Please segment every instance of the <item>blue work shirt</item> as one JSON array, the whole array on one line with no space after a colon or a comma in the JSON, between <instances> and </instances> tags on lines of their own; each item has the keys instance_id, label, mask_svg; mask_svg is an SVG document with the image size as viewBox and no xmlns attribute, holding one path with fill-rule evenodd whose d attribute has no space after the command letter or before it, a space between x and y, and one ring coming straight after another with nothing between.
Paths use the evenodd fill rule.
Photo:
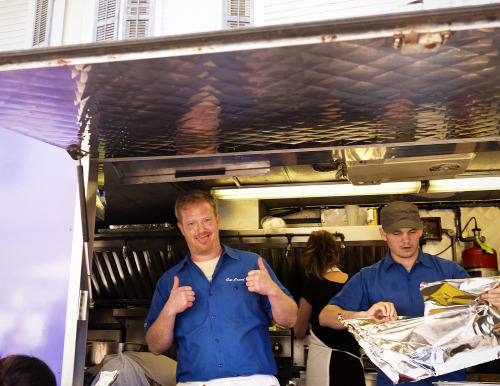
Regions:
<instances>
[{"instance_id":1,"label":"blue work shirt","mask_svg":"<svg viewBox=\"0 0 500 386\"><path fill-rule=\"evenodd\" d=\"M272 352L269 334L269 321L272 317L271 306L268 297L249 291L246 285L246 278L249 271L259 269L257 261L259 256L254 253L233 249L223 245L223 251L215 269L211 284L206 278L202 271L190 258L190 253L178 264L169 270L159 279L145 326L145 332L154 323L169 297L174 281L174 276L179 277L179 286L191 286L195 294L195 300L192 306L176 316L174 331L174 343L179 351L177 370L177 382L202 381L226 377L246 376L256 374L277 374L277 368ZM270 275L283 292L292 298L290 294L281 284L267 263L263 260Z\"/></svg>"},{"instance_id":2,"label":"blue work shirt","mask_svg":"<svg viewBox=\"0 0 500 386\"><path fill-rule=\"evenodd\" d=\"M468 278L469 274L457 263L428 254L419 250L419 254L409 273L402 264L393 261L389 251L383 260L364 268L345 284L342 290L330 300L329 304L336 305L348 311L366 311L374 304L380 302L392 302L396 309L398 316L419 317L424 315L424 301L420 291L420 283L424 282L428 283L448 279L459 279ZM411 382L411 386L430 385L438 380L443 381L465 381L465 370L462 370L436 377L432 377L416 382ZM392 385L392 381L380 371L378 371L377 386Z\"/></svg>"}]
</instances>

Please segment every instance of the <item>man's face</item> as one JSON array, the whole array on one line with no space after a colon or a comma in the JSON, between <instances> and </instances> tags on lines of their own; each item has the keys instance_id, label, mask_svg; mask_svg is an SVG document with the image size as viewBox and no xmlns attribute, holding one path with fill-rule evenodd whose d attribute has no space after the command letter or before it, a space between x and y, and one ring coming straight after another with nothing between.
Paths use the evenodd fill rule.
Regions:
<instances>
[{"instance_id":1,"label":"man's face","mask_svg":"<svg viewBox=\"0 0 500 386\"><path fill-rule=\"evenodd\" d=\"M391 233L387 233L380 227L380 232L382 239L386 241L391 253L391 255L395 261L399 261L401 259L416 259L418 255L419 244L419 240L422 235L422 230L418 230L414 228L401 228Z\"/></svg>"},{"instance_id":2,"label":"man's face","mask_svg":"<svg viewBox=\"0 0 500 386\"><path fill-rule=\"evenodd\" d=\"M191 253L191 257L195 260L200 258L206 260L217 257L220 253L219 227L220 219L220 215L215 215L212 207L206 202L200 202L181 209L181 216L182 220L178 224L179 227L186 240L188 246Z\"/></svg>"}]
</instances>

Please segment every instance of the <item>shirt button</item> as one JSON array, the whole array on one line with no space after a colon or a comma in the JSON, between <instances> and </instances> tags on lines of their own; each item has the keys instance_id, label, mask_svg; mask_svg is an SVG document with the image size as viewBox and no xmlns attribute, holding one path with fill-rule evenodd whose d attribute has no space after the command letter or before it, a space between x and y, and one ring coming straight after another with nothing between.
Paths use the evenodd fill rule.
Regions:
<instances>
[{"instance_id":1,"label":"shirt button","mask_svg":"<svg viewBox=\"0 0 500 386\"><path fill-rule=\"evenodd\" d=\"M213 293L211 292L210 291L209 296L213 296Z\"/></svg>"},{"instance_id":2,"label":"shirt button","mask_svg":"<svg viewBox=\"0 0 500 386\"><path fill-rule=\"evenodd\" d=\"M234 290L238 290L238 286L236 286L235 285Z\"/></svg>"},{"instance_id":3,"label":"shirt button","mask_svg":"<svg viewBox=\"0 0 500 386\"><path fill-rule=\"evenodd\" d=\"M214 315L212 315L212 319L215 319L217 317Z\"/></svg>"},{"instance_id":4,"label":"shirt button","mask_svg":"<svg viewBox=\"0 0 500 386\"><path fill-rule=\"evenodd\" d=\"M224 366L221 364L217 365L221 368Z\"/></svg>"},{"instance_id":5,"label":"shirt button","mask_svg":"<svg viewBox=\"0 0 500 386\"><path fill-rule=\"evenodd\" d=\"M218 343L219 343L219 339L215 339L215 342Z\"/></svg>"},{"instance_id":6,"label":"shirt button","mask_svg":"<svg viewBox=\"0 0 500 386\"><path fill-rule=\"evenodd\" d=\"M412 296L411 301L415 301L415 298L413 297Z\"/></svg>"},{"instance_id":7,"label":"shirt button","mask_svg":"<svg viewBox=\"0 0 500 386\"><path fill-rule=\"evenodd\" d=\"M408 277L408 281L411 281L411 279L412 278Z\"/></svg>"}]
</instances>

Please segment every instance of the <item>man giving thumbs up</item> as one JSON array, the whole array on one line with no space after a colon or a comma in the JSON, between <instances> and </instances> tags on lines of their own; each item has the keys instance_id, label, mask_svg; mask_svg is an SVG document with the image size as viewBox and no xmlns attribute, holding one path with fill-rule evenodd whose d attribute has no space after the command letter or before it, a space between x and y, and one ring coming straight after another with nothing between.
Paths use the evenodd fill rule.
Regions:
<instances>
[{"instance_id":1,"label":"man giving thumbs up","mask_svg":"<svg viewBox=\"0 0 500 386\"><path fill-rule=\"evenodd\" d=\"M221 244L219 238L219 225L220 221L215 198L207 192L196 190L183 193L177 198L175 210L179 228L184 236L190 252L182 261L163 275L158 282L145 325L146 338L150 351L157 355L162 354L174 343L179 352L177 371L177 385L197 385L280 386L276 378L277 368L272 353L268 330L270 318L286 327L294 327L298 308L290 294L280 283L271 269L263 259L254 253L233 249Z\"/></svg>"}]
</instances>

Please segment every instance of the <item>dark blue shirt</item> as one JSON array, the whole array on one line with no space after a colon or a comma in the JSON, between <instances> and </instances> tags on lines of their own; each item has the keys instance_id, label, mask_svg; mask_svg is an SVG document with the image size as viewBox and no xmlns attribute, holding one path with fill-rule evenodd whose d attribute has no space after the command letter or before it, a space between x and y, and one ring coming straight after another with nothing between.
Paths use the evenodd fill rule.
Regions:
<instances>
[{"instance_id":1,"label":"dark blue shirt","mask_svg":"<svg viewBox=\"0 0 500 386\"><path fill-rule=\"evenodd\" d=\"M247 290L246 279L249 271L259 269L257 261L259 256L253 253L232 249L224 245L223 250L210 284L199 267L190 260L190 253L178 264L163 275L158 282L149 313L146 320L145 331L154 323L169 297L175 275L179 278L179 286L191 286L195 294L194 305L176 316L174 331L174 342L179 350L179 356L177 368L177 382L202 381L218 378L264 374L277 374L277 368L272 353L269 335L269 321L272 317L271 307L268 297ZM290 293L283 287L265 261L264 262L271 277L287 295L291 297Z\"/></svg>"},{"instance_id":2,"label":"dark blue shirt","mask_svg":"<svg viewBox=\"0 0 500 386\"><path fill-rule=\"evenodd\" d=\"M420 283L424 282L428 283L448 279L460 279L469 277L468 273L456 263L442 258L419 251L417 259L410 271L406 270L404 266L394 261L388 252L384 259L368 267L364 268L345 284L342 290L330 300L329 304L333 304L349 311L366 311L374 304L380 301L393 303L399 316L419 317L424 315L424 301L420 291ZM459 371L438 377L431 377L418 382L412 382L411 386L430 385L438 380L445 381L465 381L465 371ZM391 380L379 371L377 379L377 386L392 385Z\"/></svg>"}]
</instances>

